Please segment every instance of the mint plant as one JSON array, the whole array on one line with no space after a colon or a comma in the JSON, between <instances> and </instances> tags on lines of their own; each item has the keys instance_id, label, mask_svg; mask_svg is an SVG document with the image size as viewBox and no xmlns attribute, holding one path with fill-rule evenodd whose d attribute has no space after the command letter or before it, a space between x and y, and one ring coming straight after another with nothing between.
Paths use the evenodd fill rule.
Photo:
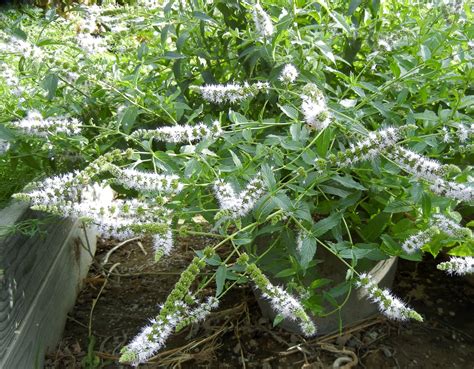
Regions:
<instances>
[{"instance_id":1,"label":"mint plant","mask_svg":"<svg viewBox=\"0 0 474 369\"><path fill-rule=\"evenodd\" d=\"M242 1L138 1L136 5L66 6L66 17L32 8L6 11L0 15L1 89L0 168L10 168L19 162L49 176L29 184L13 197L30 202L32 208L63 216L74 216L96 226L101 236L119 239L150 235L157 260L172 256L175 235L205 235L216 241L197 254L175 285L157 316L123 350L121 362L143 363L165 345L166 337L192 323L204 319L234 285L251 282L278 313L277 319L296 320L304 335L316 335L318 318L326 314L325 302L332 304L334 313L343 307L334 297L351 293L353 287L363 289L384 315L399 321L423 317L386 289L379 288L368 272L370 263L396 256L417 262L426 252L435 257L443 250L453 258L438 265L451 274L473 273L474 242L470 231L474 191L472 163L474 127L472 121L472 11L468 3L430 2L415 5L394 1L380 2ZM346 280L336 285L320 277L318 247L337 257ZM215 285L215 296L204 295L209 285Z\"/></svg>"}]
</instances>

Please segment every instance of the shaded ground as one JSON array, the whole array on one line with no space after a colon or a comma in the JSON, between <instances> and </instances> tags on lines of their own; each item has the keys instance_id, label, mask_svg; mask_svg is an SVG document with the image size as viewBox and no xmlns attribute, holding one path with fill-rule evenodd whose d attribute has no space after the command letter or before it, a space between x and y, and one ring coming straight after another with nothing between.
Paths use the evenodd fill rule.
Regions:
<instances>
[{"instance_id":1,"label":"shaded ground","mask_svg":"<svg viewBox=\"0 0 474 369\"><path fill-rule=\"evenodd\" d=\"M342 332L306 341L300 337L272 327L270 322L261 317L259 309L249 288L236 289L225 297L219 310L201 325L188 328L169 340L167 347L150 363L139 368L302 368L306 369L345 368L367 368L372 369L395 368L474 368L474 330L473 307L474 285L466 279L447 276L435 268L436 263L429 260L422 263L400 262L394 291L418 310L427 320L423 323L396 324L379 317L367 320ZM95 368L129 368L116 364L120 350L158 310L157 304L163 301L178 278L180 272L194 256L189 247L196 248L206 244L206 239L180 239L175 256L153 265L148 244L133 241L110 252L118 243L100 242L96 255L97 263L91 270L74 309L70 314L61 344L47 359L46 369Z\"/></svg>"}]
</instances>

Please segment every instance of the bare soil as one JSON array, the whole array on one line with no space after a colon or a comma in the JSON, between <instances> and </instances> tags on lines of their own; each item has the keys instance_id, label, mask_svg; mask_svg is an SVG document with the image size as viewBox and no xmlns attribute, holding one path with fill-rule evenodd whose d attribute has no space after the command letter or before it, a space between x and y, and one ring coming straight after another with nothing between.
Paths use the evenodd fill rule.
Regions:
<instances>
[{"instance_id":1,"label":"bare soil","mask_svg":"<svg viewBox=\"0 0 474 369\"><path fill-rule=\"evenodd\" d=\"M370 369L399 368L429 369L434 368L473 368L474 348L474 282L464 278L447 276L435 268L438 261L428 260L418 264L401 260L393 292L403 298L425 317L424 323L394 323L377 316L342 331L308 340L275 327L261 315L251 290L247 287L236 288L224 297L219 310L203 323L189 327L170 339L166 348L142 368L274 368L334 369L366 368ZM88 275L73 311L69 315L63 339L55 350L47 356L45 369L98 368L130 368L117 363L121 348L155 315L182 271L194 255L193 250L203 248L210 241L203 238L178 239L175 254L155 264L151 255L152 251L148 243L134 240L109 253L119 242L103 241L99 243L95 262Z\"/></svg>"}]
</instances>

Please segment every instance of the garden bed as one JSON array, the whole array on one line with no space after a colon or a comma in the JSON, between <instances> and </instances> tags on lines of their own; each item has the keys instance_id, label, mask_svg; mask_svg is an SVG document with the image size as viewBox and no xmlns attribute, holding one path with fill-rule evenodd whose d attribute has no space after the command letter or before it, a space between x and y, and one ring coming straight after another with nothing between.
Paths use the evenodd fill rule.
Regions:
<instances>
[{"instance_id":1,"label":"garden bed","mask_svg":"<svg viewBox=\"0 0 474 369\"><path fill-rule=\"evenodd\" d=\"M0 211L0 368L41 368L45 352L52 349L60 339L67 313L74 305L77 294L80 290L82 280L87 273L95 247L95 233L90 229L85 229L77 219L52 217L40 212L30 210L25 203L14 202Z\"/></svg>"},{"instance_id":2,"label":"garden bed","mask_svg":"<svg viewBox=\"0 0 474 369\"><path fill-rule=\"evenodd\" d=\"M352 327L346 327L341 334L335 333L307 340L276 327L262 317L250 288L246 286L232 291L223 298L220 309L201 325L189 327L173 337L162 351L143 368L183 367L188 368L330 368L338 358L340 364L354 363L353 368L465 368L472 356L474 322L472 317L474 286L462 278L445 278L442 272L436 270L436 263L429 259L418 265L401 260L394 290L416 308L427 320L423 323L396 324L376 316ZM69 317L62 341L55 352L48 357L46 368L62 369L84 367L93 368L127 368L117 364L120 350L157 311L183 270L195 253L190 249L202 248L209 243L205 238L179 239L174 255L154 265L148 254L153 251L146 241L139 247L137 240L124 245L109 254L118 242L99 242L95 266L91 270L73 311ZM95 343L89 338L89 322L93 301L97 301L92 311L91 330ZM107 264L100 265L107 256Z\"/></svg>"}]
</instances>

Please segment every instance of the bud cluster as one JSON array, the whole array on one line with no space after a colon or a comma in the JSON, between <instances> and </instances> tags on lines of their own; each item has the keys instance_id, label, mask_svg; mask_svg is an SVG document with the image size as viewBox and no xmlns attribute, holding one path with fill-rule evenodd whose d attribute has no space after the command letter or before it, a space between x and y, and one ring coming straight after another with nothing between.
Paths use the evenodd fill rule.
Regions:
<instances>
[{"instance_id":1,"label":"bud cluster","mask_svg":"<svg viewBox=\"0 0 474 369\"><path fill-rule=\"evenodd\" d=\"M446 271L448 274L455 275L460 275L460 276L474 273L474 257L470 256L464 257L451 257L448 262L443 262L437 265L437 269Z\"/></svg>"},{"instance_id":2,"label":"bud cluster","mask_svg":"<svg viewBox=\"0 0 474 369\"><path fill-rule=\"evenodd\" d=\"M155 234L153 237L153 248L155 252L154 257L156 263L164 256L169 255L173 246L173 234L170 228L162 234Z\"/></svg>"},{"instance_id":3,"label":"bud cluster","mask_svg":"<svg viewBox=\"0 0 474 369\"><path fill-rule=\"evenodd\" d=\"M44 55L41 49L35 45L29 42L13 36L11 36L4 32L0 30L0 52L5 53L16 54L35 61L39 62L43 59Z\"/></svg>"},{"instance_id":4,"label":"bud cluster","mask_svg":"<svg viewBox=\"0 0 474 369\"><path fill-rule=\"evenodd\" d=\"M279 81L286 83L290 83L294 82L297 78L299 73L298 72L298 71L293 64L286 64L283 69L279 77Z\"/></svg>"},{"instance_id":5,"label":"bud cluster","mask_svg":"<svg viewBox=\"0 0 474 369\"><path fill-rule=\"evenodd\" d=\"M328 158L331 164L341 167L349 167L360 162L373 159L387 149L392 147L402 138L401 129L390 127L379 131L369 133L367 138L355 143L356 144L351 143L349 149L338 152L337 155L333 155Z\"/></svg>"},{"instance_id":6,"label":"bud cluster","mask_svg":"<svg viewBox=\"0 0 474 369\"><path fill-rule=\"evenodd\" d=\"M436 194L456 200L461 201L472 201L474 198L474 186L470 185L465 185L463 184L445 180L441 178L437 178L430 186L430 189Z\"/></svg>"},{"instance_id":7,"label":"bud cluster","mask_svg":"<svg viewBox=\"0 0 474 369\"><path fill-rule=\"evenodd\" d=\"M387 156L392 160L397 163L398 166L418 179L422 179L430 181L433 181L446 174L446 168L437 161L425 157L402 147L396 146L387 151Z\"/></svg>"},{"instance_id":8,"label":"bud cluster","mask_svg":"<svg viewBox=\"0 0 474 369\"><path fill-rule=\"evenodd\" d=\"M161 127L154 130L150 130L140 129L132 133L130 137L137 139L153 139L166 142L175 143L192 142L208 138L214 138L219 137L222 133L220 122L215 120L210 127L209 127L202 123L200 123L194 126L188 125L179 126L181 125Z\"/></svg>"},{"instance_id":9,"label":"bud cluster","mask_svg":"<svg viewBox=\"0 0 474 369\"><path fill-rule=\"evenodd\" d=\"M235 103L255 96L260 92L268 92L270 85L266 82L258 82L251 84L245 82L243 85L235 83L230 83L226 85L221 84L200 86L199 89L204 99L215 104L230 103Z\"/></svg>"},{"instance_id":10,"label":"bud cluster","mask_svg":"<svg viewBox=\"0 0 474 369\"><path fill-rule=\"evenodd\" d=\"M390 319L399 320L404 320L413 319L419 321L423 321L422 317L414 310L410 308L403 302L391 293L391 290L379 288L373 280L371 275L363 272L356 283L356 287L363 289L371 300L378 305L380 311Z\"/></svg>"},{"instance_id":11,"label":"bud cluster","mask_svg":"<svg viewBox=\"0 0 474 369\"><path fill-rule=\"evenodd\" d=\"M246 270L250 278L261 292L263 297L269 300L274 310L281 314L284 318L293 320L298 322L303 334L310 337L316 333L316 327L305 311L301 303L294 297L278 286L273 285L257 266L254 264L248 264Z\"/></svg>"},{"instance_id":12,"label":"bud cluster","mask_svg":"<svg viewBox=\"0 0 474 369\"><path fill-rule=\"evenodd\" d=\"M303 92L301 109L303 113L305 122L314 129L319 130L323 130L330 124L331 120L331 115L327 106L326 99L322 93L315 84L311 83L306 85Z\"/></svg>"},{"instance_id":13,"label":"bud cluster","mask_svg":"<svg viewBox=\"0 0 474 369\"><path fill-rule=\"evenodd\" d=\"M76 118L56 117L51 117L44 119L40 112L34 110L27 113L27 116L13 125L20 130L27 134L40 137L47 137L53 134L64 134L69 136L79 134L81 131L79 122Z\"/></svg>"},{"instance_id":14,"label":"bud cluster","mask_svg":"<svg viewBox=\"0 0 474 369\"><path fill-rule=\"evenodd\" d=\"M274 32L274 27L272 21L270 17L264 10L258 2L253 6L253 11L252 13L255 26L257 33L263 38L268 38L272 36Z\"/></svg>"},{"instance_id":15,"label":"bud cluster","mask_svg":"<svg viewBox=\"0 0 474 369\"><path fill-rule=\"evenodd\" d=\"M428 229L420 231L413 235L403 242L402 247L404 251L410 254L422 248L425 244L429 243L433 236L437 234L442 233L452 238L463 239L472 237L472 233L470 229L461 226L442 214L434 214L430 222L430 226Z\"/></svg>"},{"instance_id":16,"label":"bud cluster","mask_svg":"<svg viewBox=\"0 0 474 369\"><path fill-rule=\"evenodd\" d=\"M109 164L104 167L115 176L113 180L127 188L136 190L141 192L162 193L166 193L174 195L180 192L183 188L183 184L179 182L179 177L176 175L167 175L157 174L153 172L146 172L133 169L122 169L112 164Z\"/></svg>"},{"instance_id":17,"label":"bud cluster","mask_svg":"<svg viewBox=\"0 0 474 369\"><path fill-rule=\"evenodd\" d=\"M20 85L20 80L15 70L11 68L8 64L1 62L0 65L0 77L4 80L6 85L10 88L10 92L14 95L19 96L24 92L22 87Z\"/></svg>"},{"instance_id":18,"label":"bud cluster","mask_svg":"<svg viewBox=\"0 0 474 369\"><path fill-rule=\"evenodd\" d=\"M443 134L444 132L443 141L446 143L454 143L458 142L461 143L465 143L474 137L474 123L459 123L455 128L453 133L447 127L443 127Z\"/></svg>"},{"instance_id":19,"label":"bud cluster","mask_svg":"<svg viewBox=\"0 0 474 369\"><path fill-rule=\"evenodd\" d=\"M0 140L0 155L4 154L6 152L10 149L10 143L8 141L1 139Z\"/></svg>"},{"instance_id":20,"label":"bud cluster","mask_svg":"<svg viewBox=\"0 0 474 369\"><path fill-rule=\"evenodd\" d=\"M107 52L107 43L105 38L97 36L87 33L79 33L76 37L77 45L88 54L92 55L97 54L101 54Z\"/></svg>"},{"instance_id":21,"label":"bud cluster","mask_svg":"<svg viewBox=\"0 0 474 369\"><path fill-rule=\"evenodd\" d=\"M159 315L134 338L127 346L123 348L121 353L120 362L130 363L135 366L145 361L164 346L167 338L176 330L182 329L186 325L203 319L209 314L210 310L216 308L218 303L216 299L208 297L207 301L193 308L189 306L195 304L195 299L189 295L190 288L200 271L205 265L204 260L195 257L180 277L161 308ZM214 251L210 250L205 250L205 255Z\"/></svg>"},{"instance_id":22,"label":"bud cluster","mask_svg":"<svg viewBox=\"0 0 474 369\"><path fill-rule=\"evenodd\" d=\"M214 191L219 202L221 210L216 216L216 218L227 218L236 219L247 215L254 207L257 202L265 192L265 185L262 174L260 171L247 185L244 190L237 194L234 190L231 185L226 183L221 180L216 181L214 185Z\"/></svg>"},{"instance_id":23,"label":"bud cluster","mask_svg":"<svg viewBox=\"0 0 474 369\"><path fill-rule=\"evenodd\" d=\"M125 362L130 363L135 366L146 361L164 346L168 337L175 331L177 332L190 324L196 323L205 319L210 313L214 309L218 308L218 300L213 297L208 297L205 302L198 303L193 296L189 295L186 298L187 302L179 301L175 301L175 310L166 314L161 314L154 319L150 320L150 324L144 327L141 331L122 351L120 362Z\"/></svg>"}]
</instances>

